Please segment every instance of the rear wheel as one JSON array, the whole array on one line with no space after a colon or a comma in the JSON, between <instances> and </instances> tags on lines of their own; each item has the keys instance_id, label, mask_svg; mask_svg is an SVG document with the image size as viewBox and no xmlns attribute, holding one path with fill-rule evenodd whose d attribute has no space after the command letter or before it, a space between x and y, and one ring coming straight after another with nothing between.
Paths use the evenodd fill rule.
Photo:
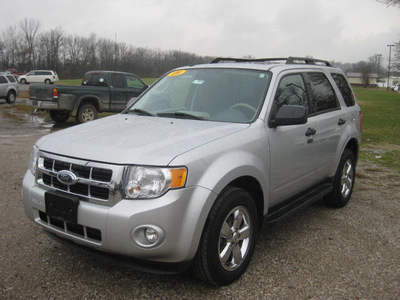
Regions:
<instances>
[{"instance_id":1,"label":"rear wheel","mask_svg":"<svg viewBox=\"0 0 400 300\"><path fill-rule=\"evenodd\" d=\"M81 105L78 111L78 113L76 117L78 123L83 123L91 121L96 119L98 113L96 108L93 104L87 103L89 104L85 104Z\"/></svg>"},{"instance_id":2,"label":"rear wheel","mask_svg":"<svg viewBox=\"0 0 400 300\"><path fill-rule=\"evenodd\" d=\"M56 122L57 123L65 123L68 119L70 116L69 112L67 111L65 111L51 110L49 113L52 120Z\"/></svg>"},{"instance_id":3,"label":"rear wheel","mask_svg":"<svg viewBox=\"0 0 400 300\"><path fill-rule=\"evenodd\" d=\"M325 202L329 207L338 208L342 207L346 205L350 199L352 194L355 181L355 166L356 168L355 159L353 154L349 149L345 149L343 153L336 172L334 179L332 192L325 197Z\"/></svg>"},{"instance_id":4,"label":"rear wheel","mask_svg":"<svg viewBox=\"0 0 400 300\"><path fill-rule=\"evenodd\" d=\"M254 251L257 237L258 227L258 223L256 207L252 198L249 193L241 189L230 187L223 191L218 198L211 210L205 225L197 254L194 263L194 270L199 278L217 286L229 284L236 280L244 273L248 266Z\"/></svg>"},{"instance_id":5,"label":"rear wheel","mask_svg":"<svg viewBox=\"0 0 400 300\"><path fill-rule=\"evenodd\" d=\"M16 93L13 91L9 91L6 98L7 103L11 103L10 104L15 102L16 100Z\"/></svg>"},{"instance_id":6,"label":"rear wheel","mask_svg":"<svg viewBox=\"0 0 400 300\"><path fill-rule=\"evenodd\" d=\"M50 84L51 83L50 79L46 79L44 82L46 83L44 84Z\"/></svg>"}]
</instances>

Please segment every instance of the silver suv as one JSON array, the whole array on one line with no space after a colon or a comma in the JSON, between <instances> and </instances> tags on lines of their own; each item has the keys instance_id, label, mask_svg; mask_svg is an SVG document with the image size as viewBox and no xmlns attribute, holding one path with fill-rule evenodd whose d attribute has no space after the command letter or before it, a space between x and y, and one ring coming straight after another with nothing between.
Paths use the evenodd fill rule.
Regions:
<instances>
[{"instance_id":1,"label":"silver suv","mask_svg":"<svg viewBox=\"0 0 400 300\"><path fill-rule=\"evenodd\" d=\"M0 99L4 99L9 103L14 103L19 92L19 89L18 84L14 76L10 74L6 73L0 73Z\"/></svg>"},{"instance_id":2,"label":"silver suv","mask_svg":"<svg viewBox=\"0 0 400 300\"><path fill-rule=\"evenodd\" d=\"M258 236L263 224L278 221L300 208L322 198L329 207L341 207L347 204L352 194L360 142L361 110L342 71L330 66L328 62L305 58L282 59L216 59L211 64L189 66L173 70L161 78L121 114L63 130L41 138L33 147L29 168L23 180L23 201L27 216L53 237L74 242L73 244L99 250L93 252L116 254L120 258L131 257L130 263L140 269L168 273L183 271L191 266L199 277L215 285L226 285L238 279L245 271L253 254Z\"/></svg>"}]
</instances>

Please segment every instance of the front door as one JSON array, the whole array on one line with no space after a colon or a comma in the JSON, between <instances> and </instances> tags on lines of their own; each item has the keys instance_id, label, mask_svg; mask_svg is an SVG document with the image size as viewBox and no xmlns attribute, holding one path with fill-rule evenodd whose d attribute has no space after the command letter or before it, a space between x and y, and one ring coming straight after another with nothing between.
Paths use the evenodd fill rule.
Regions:
<instances>
[{"instance_id":1,"label":"front door","mask_svg":"<svg viewBox=\"0 0 400 300\"><path fill-rule=\"evenodd\" d=\"M270 204L274 205L298 193L316 182L317 178L316 166L318 159L318 120L314 117L309 117L307 123L300 125L280 126L276 128L267 128L270 141ZM299 105L304 106L309 112L309 97L302 74L287 73L280 76L279 82L277 86L270 118L273 118L280 107L284 105Z\"/></svg>"}]
</instances>

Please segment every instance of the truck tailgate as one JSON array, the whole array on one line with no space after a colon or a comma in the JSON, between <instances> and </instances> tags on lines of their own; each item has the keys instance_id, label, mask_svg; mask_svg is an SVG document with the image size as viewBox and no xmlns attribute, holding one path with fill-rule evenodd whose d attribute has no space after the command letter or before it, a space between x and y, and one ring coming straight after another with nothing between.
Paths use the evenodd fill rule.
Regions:
<instances>
[{"instance_id":1,"label":"truck tailgate","mask_svg":"<svg viewBox=\"0 0 400 300\"><path fill-rule=\"evenodd\" d=\"M29 99L32 100L50 101L53 100L53 89L57 86L49 85L34 84L30 86Z\"/></svg>"}]
</instances>

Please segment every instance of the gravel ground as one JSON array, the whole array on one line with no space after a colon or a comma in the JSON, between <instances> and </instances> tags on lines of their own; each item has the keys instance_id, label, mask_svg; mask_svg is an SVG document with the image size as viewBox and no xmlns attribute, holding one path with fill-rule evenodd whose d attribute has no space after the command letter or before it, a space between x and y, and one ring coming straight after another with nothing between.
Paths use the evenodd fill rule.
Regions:
<instances>
[{"instance_id":1,"label":"gravel ground","mask_svg":"<svg viewBox=\"0 0 400 300\"><path fill-rule=\"evenodd\" d=\"M229 286L221 288L212 288L200 282L190 273L165 276L143 273L121 268L73 249L62 246L45 235L40 227L29 221L25 215L21 200L21 181L26 170L31 147L37 139L55 129L52 124L40 118L17 113L0 99L0 191L0 299L167 299L212 299L216 298L247 299L400 299L400 197L399 176L365 161L360 161L357 172L358 176L353 196L349 204L344 209L329 209L319 202L275 225L267 227L262 232L252 261L246 273L240 280Z\"/></svg>"}]
</instances>

